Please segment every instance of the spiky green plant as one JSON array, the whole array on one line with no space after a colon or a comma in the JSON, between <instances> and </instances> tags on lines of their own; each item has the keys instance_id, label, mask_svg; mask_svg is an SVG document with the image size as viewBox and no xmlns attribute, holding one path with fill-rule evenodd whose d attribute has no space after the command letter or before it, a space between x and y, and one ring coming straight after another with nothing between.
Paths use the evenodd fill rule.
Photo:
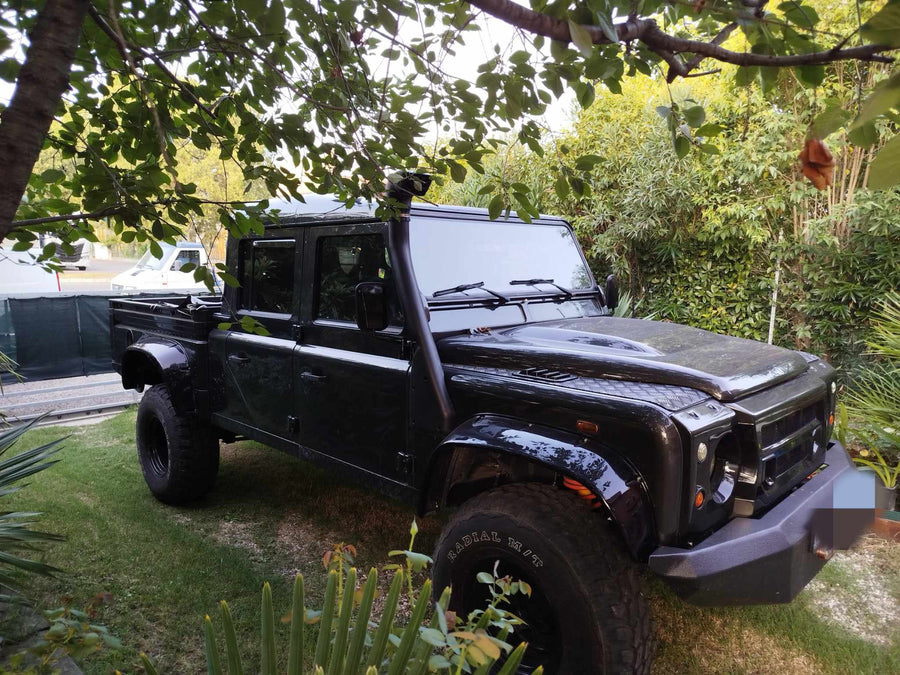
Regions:
<instances>
[{"instance_id":1,"label":"spiky green plant","mask_svg":"<svg viewBox=\"0 0 900 675\"><path fill-rule=\"evenodd\" d=\"M849 397L848 406L851 416L861 421L852 429L856 436L866 444L871 456L858 458L858 462L871 468L888 487L896 486L900 472L900 291L888 294L881 304L873 328L873 335L868 344L870 353L877 357L876 363L861 375Z\"/></svg>"},{"instance_id":2,"label":"spiky green plant","mask_svg":"<svg viewBox=\"0 0 900 675\"><path fill-rule=\"evenodd\" d=\"M40 550L42 544L62 540L61 536L31 529L40 514L35 512L0 512L0 587L16 592L16 570L45 575L60 571L53 567L22 555ZM60 439L31 449L9 457L3 457L23 434L31 428L39 419L29 423L8 428L0 431L0 497L8 496L22 489L21 481L55 464L57 460L50 459L59 449Z\"/></svg>"},{"instance_id":3,"label":"spiky green plant","mask_svg":"<svg viewBox=\"0 0 900 675\"><path fill-rule=\"evenodd\" d=\"M286 662L288 675L423 675L430 673L488 675L512 675L521 663L527 644L523 642L513 649L506 639L523 621L502 607L515 594L531 595L531 588L527 583L485 572L478 574L477 581L486 584L492 600L485 608L472 611L463 623L448 609L451 589L445 589L437 603L431 600L431 580L416 589L413 582L413 573L422 571L432 562L431 557L412 551L418 529L414 520L410 529L410 549L393 551L389 555L405 558L405 564L391 564L385 568L395 572L380 615L376 619L372 614L379 573L372 567L362 588L357 588L357 570L351 564L356 548L342 543L329 548L323 563L328 572L323 609L311 612L305 605L305 591L302 574L295 579L290 615L291 628ZM244 669L228 604L223 600L220 604L222 641L209 615L204 620L204 636L208 675L243 675ZM275 617L270 586L267 582L262 590L261 655L258 672L262 675L275 675L278 661L275 636ZM318 623L313 660L308 669L304 669L304 649L307 627ZM401 626L397 620L397 611L405 586L411 611L408 622ZM142 662L148 675L157 675L152 662L142 653ZM219 650L220 641L225 643L224 661ZM533 672L540 675L544 670L540 667Z\"/></svg>"},{"instance_id":4,"label":"spiky green plant","mask_svg":"<svg viewBox=\"0 0 900 675\"><path fill-rule=\"evenodd\" d=\"M288 675L380 675L422 675L435 672L456 675L460 673L512 675L520 664L527 646L524 642L513 648L506 640L512 625L506 625L495 637L487 630L511 615L498 609L500 604L516 590L517 582L492 577L489 583L498 587L494 592L494 601L483 611L473 614L472 623L457 627L448 622L446 609L450 593L448 588L432 607L430 580L419 589L408 623L402 627L396 623L397 610L404 586L402 572L395 572L381 615L377 620L372 617L378 574L372 567L360 593L353 593L357 579L356 568L349 569L342 599L337 594L337 570L329 572L322 613L312 613L305 607L304 579L298 574L294 585L289 643L286 661ZM205 617L204 630L208 675L237 675L245 672L228 604L223 600L220 605L221 639L210 616ZM275 617L270 586L267 582L262 590L261 655L258 672L262 675L275 675L278 660L275 637ZM303 657L307 628L314 623L319 625L312 663L304 670ZM145 668L150 675L156 672L151 662L142 655ZM224 643L224 659L219 649L220 641ZM425 621L430 609L431 621ZM539 668L534 673L540 675L543 669Z\"/></svg>"}]
</instances>

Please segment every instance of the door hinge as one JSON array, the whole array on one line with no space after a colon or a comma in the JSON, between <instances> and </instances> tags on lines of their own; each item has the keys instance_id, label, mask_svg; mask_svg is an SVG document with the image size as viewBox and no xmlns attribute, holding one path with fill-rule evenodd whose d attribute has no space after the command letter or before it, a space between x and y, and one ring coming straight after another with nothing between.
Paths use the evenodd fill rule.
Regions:
<instances>
[{"instance_id":1,"label":"door hinge","mask_svg":"<svg viewBox=\"0 0 900 675\"><path fill-rule=\"evenodd\" d=\"M288 417L288 433L292 434L296 434L299 430L299 418L292 415Z\"/></svg>"},{"instance_id":2,"label":"door hinge","mask_svg":"<svg viewBox=\"0 0 900 675\"><path fill-rule=\"evenodd\" d=\"M395 461L395 467L398 473L399 474L405 476L412 476L414 468L414 455L404 452L398 452Z\"/></svg>"},{"instance_id":3,"label":"door hinge","mask_svg":"<svg viewBox=\"0 0 900 675\"><path fill-rule=\"evenodd\" d=\"M300 324L293 324L291 334L293 340L298 343L302 342L303 338L303 326Z\"/></svg>"}]
</instances>

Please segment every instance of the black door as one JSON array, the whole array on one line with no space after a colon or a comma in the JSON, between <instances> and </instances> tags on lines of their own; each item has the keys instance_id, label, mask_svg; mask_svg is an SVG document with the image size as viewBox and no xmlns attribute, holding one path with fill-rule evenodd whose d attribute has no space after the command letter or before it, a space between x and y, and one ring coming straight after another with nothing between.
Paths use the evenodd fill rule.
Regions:
<instances>
[{"instance_id":1,"label":"black door","mask_svg":"<svg viewBox=\"0 0 900 675\"><path fill-rule=\"evenodd\" d=\"M294 353L294 383L299 421L299 443L375 473L411 483L412 477L404 474L406 466L402 458L406 450L409 360L404 356L401 313L392 286L392 274L385 247L384 223L364 225L314 228L310 233L306 255L304 288L312 288L311 302L305 306L302 333ZM358 330L356 325L355 286L362 281L380 281L386 285L393 308L392 326L377 333Z\"/></svg>"},{"instance_id":2,"label":"black door","mask_svg":"<svg viewBox=\"0 0 900 675\"><path fill-rule=\"evenodd\" d=\"M251 318L261 326L266 334L259 334L237 324L225 337L223 351L225 406L223 414L234 422L281 438L290 438L293 434L289 418L293 413L293 382L290 366L295 345L293 326L296 322L298 303L294 300L299 252L294 238L249 240L241 241L241 264L237 314L238 319Z\"/></svg>"}]
</instances>

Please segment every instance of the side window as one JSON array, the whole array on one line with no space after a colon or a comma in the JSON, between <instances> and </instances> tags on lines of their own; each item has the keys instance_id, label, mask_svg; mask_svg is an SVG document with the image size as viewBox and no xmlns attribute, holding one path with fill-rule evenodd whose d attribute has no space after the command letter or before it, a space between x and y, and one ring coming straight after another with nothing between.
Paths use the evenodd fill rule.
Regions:
<instances>
[{"instance_id":1,"label":"side window","mask_svg":"<svg viewBox=\"0 0 900 675\"><path fill-rule=\"evenodd\" d=\"M390 266L383 236L378 234L323 237L319 239L317 266L317 318L356 322L355 290L358 283L369 281L382 281L385 285L389 304L391 308L391 323L395 325L402 324L400 309L393 283L393 273Z\"/></svg>"},{"instance_id":2,"label":"side window","mask_svg":"<svg viewBox=\"0 0 900 675\"><path fill-rule=\"evenodd\" d=\"M286 314L291 314L293 307L295 248L295 240L246 240L241 243L241 257L242 265L240 301L240 309Z\"/></svg>"},{"instance_id":3,"label":"side window","mask_svg":"<svg viewBox=\"0 0 900 675\"><path fill-rule=\"evenodd\" d=\"M186 264L191 263L198 267L200 263L200 255L198 250L181 250L172 265L171 270L178 271Z\"/></svg>"}]
</instances>

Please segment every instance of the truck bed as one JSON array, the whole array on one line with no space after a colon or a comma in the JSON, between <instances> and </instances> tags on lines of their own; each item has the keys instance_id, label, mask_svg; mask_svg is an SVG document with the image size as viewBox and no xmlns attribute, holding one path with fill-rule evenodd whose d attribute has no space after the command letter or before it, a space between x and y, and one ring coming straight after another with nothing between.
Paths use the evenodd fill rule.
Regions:
<instances>
[{"instance_id":1,"label":"truck bed","mask_svg":"<svg viewBox=\"0 0 900 675\"><path fill-rule=\"evenodd\" d=\"M110 333L113 365L118 372L125 349L147 335L169 338L177 342L206 343L210 332L219 323L222 304L220 295L192 296L197 303L192 302L192 297L187 295L169 295L139 298L118 298L109 300Z\"/></svg>"}]
</instances>

